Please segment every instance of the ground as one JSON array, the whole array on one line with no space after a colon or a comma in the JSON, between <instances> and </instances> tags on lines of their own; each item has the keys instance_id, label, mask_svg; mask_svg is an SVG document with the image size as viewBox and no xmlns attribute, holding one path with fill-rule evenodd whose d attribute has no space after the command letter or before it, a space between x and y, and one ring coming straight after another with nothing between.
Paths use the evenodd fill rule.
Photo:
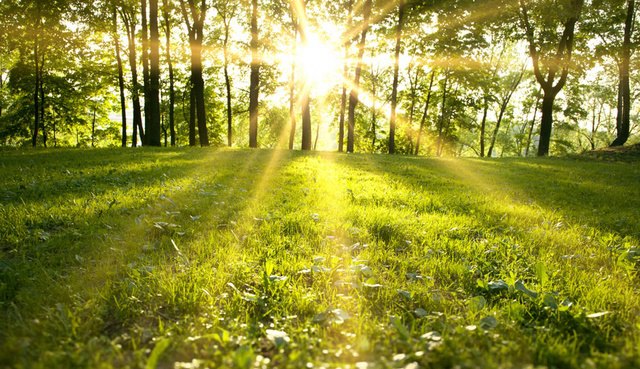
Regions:
<instances>
[{"instance_id":1,"label":"ground","mask_svg":"<svg viewBox=\"0 0 640 369\"><path fill-rule=\"evenodd\" d=\"M638 271L640 228L640 166L637 160L599 160L588 157L527 159L447 159L256 150L182 149L141 149L0 151L0 366L22 368L82 367L181 368L448 368L629 368L640 367L640 305Z\"/></svg>"}]
</instances>

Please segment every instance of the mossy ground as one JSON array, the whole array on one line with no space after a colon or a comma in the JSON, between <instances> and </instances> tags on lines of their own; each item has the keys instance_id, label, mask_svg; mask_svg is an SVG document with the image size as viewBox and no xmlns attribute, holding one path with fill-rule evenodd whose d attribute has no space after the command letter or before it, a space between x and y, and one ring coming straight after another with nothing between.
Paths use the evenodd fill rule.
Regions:
<instances>
[{"instance_id":1,"label":"mossy ground","mask_svg":"<svg viewBox=\"0 0 640 369\"><path fill-rule=\"evenodd\" d=\"M640 368L640 263L640 165L636 162L608 162L580 159L445 159L254 150L164 149L1 151L0 161L0 366L23 368L53 367L266 368L494 368Z\"/></svg>"}]
</instances>

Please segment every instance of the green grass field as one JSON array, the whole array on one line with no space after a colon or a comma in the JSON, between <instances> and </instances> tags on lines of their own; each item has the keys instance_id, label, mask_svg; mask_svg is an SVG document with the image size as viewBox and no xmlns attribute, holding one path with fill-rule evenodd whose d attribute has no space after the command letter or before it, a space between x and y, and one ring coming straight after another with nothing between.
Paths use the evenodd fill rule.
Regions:
<instances>
[{"instance_id":1,"label":"green grass field","mask_svg":"<svg viewBox=\"0 0 640 369\"><path fill-rule=\"evenodd\" d=\"M257 150L159 149L97 150L0 151L0 367L33 368L493 368L640 368L640 162L607 162L591 159L442 159Z\"/></svg>"}]
</instances>

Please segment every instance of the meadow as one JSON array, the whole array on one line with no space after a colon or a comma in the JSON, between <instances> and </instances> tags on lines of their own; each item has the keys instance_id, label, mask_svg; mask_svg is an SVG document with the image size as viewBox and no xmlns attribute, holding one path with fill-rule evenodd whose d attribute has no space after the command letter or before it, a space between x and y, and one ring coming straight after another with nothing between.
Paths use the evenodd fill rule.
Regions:
<instances>
[{"instance_id":1,"label":"meadow","mask_svg":"<svg viewBox=\"0 0 640 369\"><path fill-rule=\"evenodd\" d=\"M165 149L0 150L0 368L633 368L640 367L640 162L588 158L458 159L259 150Z\"/></svg>"}]
</instances>

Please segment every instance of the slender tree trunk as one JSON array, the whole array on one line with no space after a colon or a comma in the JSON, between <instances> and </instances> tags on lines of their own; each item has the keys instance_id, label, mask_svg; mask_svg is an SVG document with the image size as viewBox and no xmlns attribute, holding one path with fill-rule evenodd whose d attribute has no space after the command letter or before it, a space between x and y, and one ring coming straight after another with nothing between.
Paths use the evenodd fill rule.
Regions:
<instances>
[{"instance_id":1,"label":"slender tree trunk","mask_svg":"<svg viewBox=\"0 0 640 369\"><path fill-rule=\"evenodd\" d=\"M260 67L259 53L258 46L259 48L258 17L258 0L252 0L251 33L251 40L250 44L252 60L251 58L250 85L250 100L249 105L250 123L249 132L250 130L249 145L252 148L258 148L258 143L257 139L258 133L258 119L259 97Z\"/></svg>"},{"instance_id":2,"label":"slender tree trunk","mask_svg":"<svg viewBox=\"0 0 640 369\"><path fill-rule=\"evenodd\" d=\"M487 118L489 107L489 100L487 95L485 95L484 98L483 114L481 122L480 131L480 157L484 157L485 155L485 146L486 126Z\"/></svg>"},{"instance_id":3,"label":"slender tree trunk","mask_svg":"<svg viewBox=\"0 0 640 369\"><path fill-rule=\"evenodd\" d=\"M158 0L149 0L149 23L150 39L148 40L149 50L149 85L145 95L149 94L147 101L149 105L147 110L149 117L145 120L147 124L146 132L147 142L148 146L161 146L160 99L160 47L158 17Z\"/></svg>"},{"instance_id":4,"label":"slender tree trunk","mask_svg":"<svg viewBox=\"0 0 640 369\"><path fill-rule=\"evenodd\" d=\"M402 35L402 31L404 23L404 19L405 5L404 0L399 0L398 13L398 23L396 33L395 58L394 65L393 81L391 101L390 129L389 134L389 154L395 154L395 137L397 114L398 93L399 73L399 66L401 47Z\"/></svg>"},{"instance_id":5,"label":"slender tree trunk","mask_svg":"<svg viewBox=\"0 0 640 369\"><path fill-rule=\"evenodd\" d=\"M424 108L424 111L421 120L420 126L416 143L415 152L415 156L419 155L421 139L426 122L428 115L429 107L432 94L432 90L434 79L435 74L435 70L432 70L431 74L429 87L427 97Z\"/></svg>"},{"instance_id":6,"label":"slender tree trunk","mask_svg":"<svg viewBox=\"0 0 640 369\"><path fill-rule=\"evenodd\" d=\"M301 150L311 150L312 136L312 127L310 105L310 93L311 85L309 80L304 80L300 95L301 93L300 101L302 112L302 138ZM303 47L308 47L308 36L306 12L306 0L301 0L299 2L298 13L299 11L297 25ZM308 75L311 71L305 70L309 67L304 63L302 64L303 70L302 75Z\"/></svg>"},{"instance_id":7,"label":"slender tree trunk","mask_svg":"<svg viewBox=\"0 0 640 369\"><path fill-rule=\"evenodd\" d=\"M155 134L154 130L151 126L152 113L150 112L151 104L150 100L151 96L150 85L149 54L149 30L147 14L147 0L140 0L141 8L141 41L142 51L143 79L144 116L144 126L145 134L142 140L144 146L149 145L149 134ZM148 132L150 128L152 132Z\"/></svg>"},{"instance_id":8,"label":"slender tree trunk","mask_svg":"<svg viewBox=\"0 0 640 369\"><path fill-rule=\"evenodd\" d=\"M338 149L339 152L344 152L345 119L345 114L347 106L347 85L349 69L349 48L352 42L352 34L351 36L352 28L353 6L353 0L349 0L347 4L348 18L347 23L347 27L343 35L344 60L343 61L342 89L339 119L339 126Z\"/></svg>"},{"instance_id":9,"label":"slender tree trunk","mask_svg":"<svg viewBox=\"0 0 640 369\"><path fill-rule=\"evenodd\" d=\"M633 29L635 14L635 0L627 0L627 12L625 22L624 36L623 43L621 50L621 58L619 68L619 104L621 113L618 114L619 118L617 122L617 136L610 146L621 146L625 144L629 137L630 133L630 111L631 107L630 88L630 68L631 46L631 40Z\"/></svg>"},{"instance_id":10,"label":"slender tree trunk","mask_svg":"<svg viewBox=\"0 0 640 369\"><path fill-rule=\"evenodd\" d=\"M133 122L132 147L138 147L138 135L143 142L144 140L144 131L142 125L142 115L139 94L140 90L140 86L138 82L137 63L137 54L135 40L136 27L134 21L135 17L134 16L123 11L121 14L124 21L128 39L129 61L131 71L132 85Z\"/></svg>"},{"instance_id":11,"label":"slender tree trunk","mask_svg":"<svg viewBox=\"0 0 640 369\"><path fill-rule=\"evenodd\" d=\"M118 71L118 83L120 96L121 118L121 123L122 127L121 132L121 146L124 148L127 144L127 130L126 107L124 77L123 66L120 48L120 41L118 33L117 18L117 13L115 3L112 8L112 17L113 29L112 29L115 46L115 53ZM55 131L54 136L55 138Z\"/></svg>"},{"instance_id":12,"label":"slender tree trunk","mask_svg":"<svg viewBox=\"0 0 640 369\"><path fill-rule=\"evenodd\" d=\"M539 91L534 108L534 112L533 116L528 133L527 143L525 149L525 157L528 157L534 129L535 124L540 100L540 93Z\"/></svg>"},{"instance_id":13,"label":"slender tree trunk","mask_svg":"<svg viewBox=\"0 0 640 369\"><path fill-rule=\"evenodd\" d=\"M442 152L443 140L443 130L446 111L447 86L449 76L447 72L443 83L441 111L441 115L439 120L438 129L438 137L437 152L437 156L441 156Z\"/></svg>"},{"instance_id":14,"label":"slender tree trunk","mask_svg":"<svg viewBox=\"0 0 640 369\"><path fill-rule=\"evenodd\" d=\"M296 63L295 61L297 53L297 40L298 30L297 25L294 25L294 36L292 41L293 45L292 48L292 55L294 60L292 61L290 74L289 97L289 117L290 123L289 146L289 150L293 150L294 146L296 129L295 102L295 93L296 71Z\"/></svg>"},{"instance_id":15,"label":"slender tree trunk","mask_svg":"<svg viewBox=\"0 0 640 369\"><path fill-rule=\"evenodd\" d=\"M91 147L94 148L95 146L95 136L96 118L96 108L94 105L93 112L92 122L91 137Z\"/></svg>"},{"instance_id":16,"label":"slender tree trunk","mask_svg":"<svg viewBox=\"0 0 640 369\"><path fill-rule=\"evenodd\" d=\"M372 78L371 85L372 102L371 113L371 124L372 142L371 147L372 145L372 151L375 152L375 148L377 137L376 138L377 132L377 116L378 112L377 99L377 91L378 75L374 73L372 67L371 76L371 80Z\"/></svg>"},{"instance_id":17,"label":"slender tree trunk","mask_svg":"<svg viewBox=\"0 0 640 369\"><path fill-rule=\"evenodd\" d=\"M195 96L196 110L196 115L198 127L198 132L200 145L203 147L209 146L208 131L206 120L205 94L202 61L202 32L201 28L199 32L200 34L195 49L192 50L192 62L195 62L192 72L193 83Z\"/></svg>"},{"instance_id":18,"label":"slender tree trunk","mask_svg":"<svg viewBox=\"0 0 640 369\"><path fill-rule=\"evenodd\" d=\"M45 57L44 53L45 49L44 47L41 51L41 60L39 74L39 83L40 105L40 123L42 131L43 145L46 149L47 145L47 133L45 117L45 103L44 80L44 71Z\"/></svg>"},{"instance_id":19,"label":"slender tree trunk","mask_svg":"<svg viewBox=\"0 0 640 369\"><path fill-rule=\"evenodd\" d=\"M488 156L491 157L495 144L500 127L502 121L507 108L512 97L520 83L522 79L526 67L526 63L525 63L518 77L514 80L509 89L506 96L503 97L498 117L495 128L493 133L491 142L490 146L488 150Z\"/></svg>"},{"instance_id":20,"label":"slender tree trunk","mask_svg":"<svg viewBox=\"0 0 640 369\"><path fill-rule=\"evenodd\" d=\"M367 32L368 32L372 6L372 0L365 0L363 11L362 32L358 47L358 54L353 87L350 92L349 96L348 119L347 151L348 153L354 153L355 135L355 110L359 100L360 77L361 75L363 64L362 62L365 50Z\"/></svg>"},{"instance_id":21,"label":"slender tree trunk","mask_svg":"<svg viewBox=\"0 0 640 369\"><path fill-rule=\"evenodd\" d=\"M196 146L196 104L194 88L192 82L191 84L189 96L190 100L189 111L189 146Z\"/></svg>"},{"instance_id":22,"label":"slender tree trunk","mask_svg":"<svg viewBox=\"0 0 640 369\"><path fill-rule=\"evenodd\" d=\"M175 78L174 74L171 50L171 23L169 12L169 4L168 0L164 0L163 5L163 15L165 26L166 48L166 54L169 77L169 120L170 142L172 147L176 146L175 114Z\"/></svg>"},{"instance_id":23,"label":"slender tree trunk","mask_svg":"<svg viewBox=\"0 0 640 369\"><path fill-rule=\"evenodd\" d=\"M314 151L317 150L317 145L319 140L320 128L320 121L318 120L316 124L316 134L314 142L313 149Z\"/></svg>"},{"instance_id":24,"label":"slender tree trunk","mask_svg":"<svg viewBox=\"0 0 640 369\"><path fill-rule=\"evenodd\" d=\"M37 145L37 139L39 131L40 121L40 112L39 105L40 107L39 90L40 84L39 51L39 43L40 21L40 8L37 8L37 15L34 38L34 49L35 77L35 82L33 98L34 104L34 126L32 138L32 146L35 148Z\"/></svg>"},{"instance_id":25,"label":"slender tree trunk","mask_svg":"<svg viewBox=\"0 0 640 369\"><path fill-rule=\"evenodd\" d=\"M226 104L227 126L227 141L228 147L232 147L233 143L233 123L232 108L231 85L231 81L229 71L229 52L228 45L230 33L230 25L228 24L226 19L224 19L224 39L223 44L224 66L224 72L226 95Z\"/></svg>"}]
</instances>

